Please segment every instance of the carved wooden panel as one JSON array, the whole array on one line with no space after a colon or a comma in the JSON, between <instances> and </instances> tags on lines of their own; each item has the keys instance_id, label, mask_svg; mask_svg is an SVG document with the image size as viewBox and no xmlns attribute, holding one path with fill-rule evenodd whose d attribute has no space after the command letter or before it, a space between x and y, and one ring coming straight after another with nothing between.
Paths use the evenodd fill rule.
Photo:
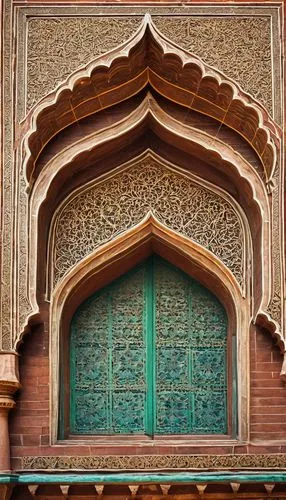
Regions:
<instances>
[{"instance_id":1,"label":"carved wooden panel","mask_svg":"<svg viewBox=\"0 0 286 500\"><path fill-rule=\"evenodd\" d=\"M220 303L208 290L185 274L156 257L152 257L146 263L93 296L78 309L72 321L71 340L71 433L82 434L88 433L95 434L225 434L227 430L226 343L227 335L227 323L226 314Z\"/></svg>"},{"instance_id":2,"label":"carved wooden panel","mask_svg":"<svg viewBox=\"0 0 286 500\"><path fill-rule=\"evenodd\" d=\"M226 341L227 323L226 314L223 308L216 298L210 292L195 281L159 260L154 268L155 292L156 356L155 378L156 382L156 397L157 411L155 433L166 434L190 434L226 433Z\"/></svg>"},{"instance_id":3,"label":"carved wooden panel","mask_svg":"<svg viewBox=\"0 0 286 500\"><path fill-rule=\"evenodd\" d=\"M71 433L107 434L144 432L146 423L145 418L146 394L146 336L144 328L144 292L145 272L144 268L139 270L124 280L117 281L103 292L92 297L79 308L73 319L71 333Z\"/></svg>"}]
</instances>

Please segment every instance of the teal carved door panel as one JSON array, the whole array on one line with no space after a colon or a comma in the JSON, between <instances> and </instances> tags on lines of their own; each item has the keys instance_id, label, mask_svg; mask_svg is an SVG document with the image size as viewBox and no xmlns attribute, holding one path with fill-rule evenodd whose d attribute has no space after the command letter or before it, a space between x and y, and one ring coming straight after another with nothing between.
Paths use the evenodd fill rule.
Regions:
<instances>
[{"instance_id":1,"label":"teal carved door panel","mask_svg":"<svg viewBox=\"0 0 286 500\"><path fill-rule=\"evenodd\" d=\"M71 334L71 432L77 434L105 434L128 433L144 433L146 426L146 392L147 388L146 367L145 294L146 268L143 266L124 279L116 282L91 298L78 309L72 321Z\"/></svg>"},{"instance_id":2,"label":"teal carved door panel","mask_svg":"<svg viewBox=\"0 0 286 500\"><path fill-rule=\"evenodd\" d=\"M71 368L70 411L71 433L76 434L223 434L227 432L227 320L225 311L219 301L205 288L186 274L154 255L148 261L93 296L78 309L72 320L71 335Z\"/></svg>"},{"instance_id":3,"label":"teal carved door panel","mask_svg":"<svg viewBox=\"0 0 286 500\"><path fill-rule=\"evenodd\" d=\"M219 301L204 287L190 277L161 260L155 259L154 264L155 303L156 359L156 415L155 434L225 434L227 430L227 382L226 378L227 338L227 320L225 311Z\"/></svg>"}]
</instances>

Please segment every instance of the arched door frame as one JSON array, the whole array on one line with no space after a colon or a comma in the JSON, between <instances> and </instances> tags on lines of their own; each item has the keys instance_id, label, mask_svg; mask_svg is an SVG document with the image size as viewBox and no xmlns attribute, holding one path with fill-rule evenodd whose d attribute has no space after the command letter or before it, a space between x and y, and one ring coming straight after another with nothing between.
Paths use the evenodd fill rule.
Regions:
<instances>
[{"instance_id":1,"label":"arched door frame","mask_svg":"<svg viewBox=\"0 0 286 500\"><path fill-rule=\"evenodd\" d=\"M51 367L51 439L54 444L57 440L57 431L59 411L59 377L60 355L60 338L68 328L71 317L77 306L92 293L128 270L154 251L171 262L174 258L177 266L209 288L219 299L225 307L228 316L229 326L236 334L236 340L238 371L238 440L248 440L249 372L249 357L248 353L250 320L251 322L250 300L242 296L240 288L232 274L221 261L205 248L165 227L149 214L141 223L99 248L76 266L61 280L52 293L50 309L50 328L51 336L50 353Z\"/></svg>"}]
</instances>

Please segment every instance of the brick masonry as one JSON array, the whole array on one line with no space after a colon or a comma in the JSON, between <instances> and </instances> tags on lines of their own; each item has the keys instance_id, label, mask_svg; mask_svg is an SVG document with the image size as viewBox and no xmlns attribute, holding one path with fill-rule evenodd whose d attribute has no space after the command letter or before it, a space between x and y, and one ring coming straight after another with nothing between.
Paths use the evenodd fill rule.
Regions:
<instances>
[{"instance_id":1,"label":"brick masonry","mask_svg":"<svg viewBox=\"0 0 286 500\"><path fill-rule=\"evenodd\" d=\"M262 331L254 332L250 341L250 357L251 361L250 380L250 442L244 445L214 446L209 445L198 447L192 444L184 442L177 446L166 444L153 447L146 445L142 446L126 445L109 446L82 444L75 446L62 445L49 446L49 354L47 329L45 325L38 328L31 334L27 336L21 348L20 367L20 374L22 387L16 396L17 404L16 409L11 411L10 418L11 448L14 468L21 468L21 457L43 455L79 456L109 454L197 454L280 453L286 452L286 425L285 421L286 407L286 388L279 376L281 368L282 356L269 335Z\"/></svg>"}]
</instances>

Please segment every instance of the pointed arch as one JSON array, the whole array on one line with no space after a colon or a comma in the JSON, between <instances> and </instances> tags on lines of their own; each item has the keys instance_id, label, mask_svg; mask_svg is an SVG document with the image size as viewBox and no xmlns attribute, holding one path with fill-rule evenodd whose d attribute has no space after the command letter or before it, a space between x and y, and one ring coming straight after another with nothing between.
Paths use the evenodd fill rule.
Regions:
<instances>
[{"instance_id":1,"label":"pointed arch","mask_svg":"<svg viewBox=\"0 0 286 500\"><path fill-rule=\"evenodd\" d=\"M236 281L229 270L207 250L189 239L175 233L156 220L153 216L149 215L138 225L99 248L72 269L54 289L51 300L50 330L52 334L51 340L52 398L52 421L53 425L52 436L54 443L57 438L59 374L59 345L60 337L64 331L68 331L73 313L82 302L93 293L123 274L150 255L155 253L174 264L188 274L199 281L217 296L224 306L227 312L230 330L238 333L236 347L238 351L238 362L241 368L238 383L240 417L238 435L242 439L247 436L248 419L247 394L247 379L242 375L248 371L248 354L243 347L248 341L248 336L250 316L250 303L248 299L243 297Z\"/></svg>"},{"instance_id":2,"label":"pointed arch","mask_svg":"<svg viewBox=\"0 0 286 500\"><path fill-rule=\"evenodd\" d=\"M47 292L47 296L70 269L92 252L96 248L136 225L150 213L168 227L202 245L219 258L231 271L244 293L248 293L248 277L245 264L246 247L251 252L246 221L234 201L222 191L217 190L212 186L173 167L152 154L147 154L121 166L118 170L81 188L68 197L55 213L50 235L50 280Z\"/></svg>"},{"instance_id":3,"label":"pointed arch","mask_svg":"<svg viewBox=\"0 0 286 500\"><path fill-rule=\"evenodd\" d=\"M280 143L281 131L262 106L234 82L218 71L206 65L197 57L180 48L162 35L153 23L150 16L146 15L137 32L128 42L89 63L86 67L75 72L58 89L42 99L27 118L22 127L26 155L24 166L28 182L32 185L35 179L35 163L42 149L58 132L72 123L124 100L137 93L148 84L161 94L181 105L212 117L239 133L251 146L259 157L264 168L266 184L271 181L276 160L276 148ZM96 91L94 84L96 80L98 88L104 88L104 91ZM25 133L28 127L30 132Z\"/></svg>"},{"instance_id":4,"label":"pointed arch","mask_svg":"<svg viewBox=\"0 0 286 500\"><path fill-rule=\"evenodd\" d=\"M253 199L253 203L257 205L262 213L268 214L269 208L265 188L258 175L245 160L230 147L218 139L210 138L208 134L197 130L192 127L182 124L165 113L158 105L151 95L147 95L141 105L125 119L116 124L92 134L59 153L46 164L34 186L31 196L30 207L31 205L30 217L31 259L35 259L37 250L37 223L40 208L47 198L52 183L60 171L66 166L68 167L76 159L80 165L80 155L85 151L91 152L102 144L106 144L109 152L114 136L117 140L120 135L128 136L132 130L136 130L139 125L150 117L154 124L154 128L158 134L170 135L167 139L171 143L177 140L183 141L190 152L193 146L199 149L199 154L203 156L213 157L216 164L224 164L226 168L236 170L236 175L248 184L248 189ZM263 238L267 249L268 232L264 231ZM36 272L31 265L31 273ZM31 277L31 282L35 281L35 276ZM30 288L35 291L35 286Z\"/></svg>"},{"instance_id":5,"label":"pointed arch","mask_svg":"<svg viewBox=\"0 0 286 500\"><path fill-rule=\"evenodd\" d=\"M179 48L159 32L149 16L145 16L137 33L127 42L110 52L97 58L84 68L72 74L56 91L45 97L35 107L23 123L20 136L25 153L23 166L28 184L28 205L29 219L28 228L31 244L29 248L29 272L27 284L31 309L25 318L26 323L39 314L37 269L34 264L38 259L40 210L48 201L53 189L53 184L63 171L81 162L85 155L92 155L99 149L106 156L111 145L116 152L116 141L121 138L128 140L131 135L136 136L142 125L168 144L175 140L180 150L190 154L202 155L224 175L232 174L238 201L252 226L251 236L257 258L250 264L255 300L253 319L263 322L268 315L266 311L273 292L272 280L270 236L271 200L269 195L273 187L272 178L276 160L276 149L280 147L280 130L261 105L235 83L213 68L206 65L197 57ZM91 113L95 114L139 94L147 85L161 96L181 107L211 117L219 123L238 133L258 156L261 168L257 170L241 155L225 142L172 116L162 109L150 93L142 101L129 115L111 127L101 127L99 131L84 137L51 157L43 167L38 160L45 145L65 128ZM269 318L269 330L275 330L275 337L282 339L278 324ZM104 91L96 93L94 81L99 82ZM20 336L28 326L22 322Z\"/></svg>"}]
</instances>

